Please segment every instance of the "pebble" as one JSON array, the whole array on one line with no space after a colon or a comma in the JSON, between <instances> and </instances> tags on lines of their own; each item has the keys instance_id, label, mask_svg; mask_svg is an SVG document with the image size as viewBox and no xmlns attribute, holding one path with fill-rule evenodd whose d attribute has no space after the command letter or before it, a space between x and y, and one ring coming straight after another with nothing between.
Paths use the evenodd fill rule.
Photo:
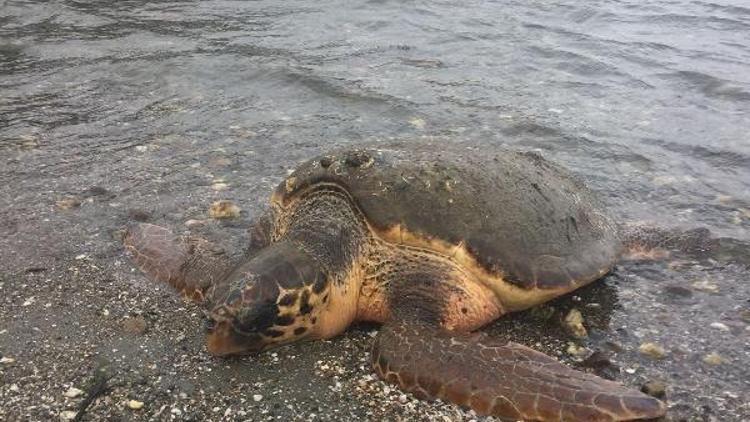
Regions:
<instances>
[{"instance_id":1,"label":"pebble","mask_svg":"<svg viewBox=\"0 0 750 422\"><path fill-rule=\"evenodd\" d=\"M227 200L220 200L214 202L209 206L208 213L211 218L217 219L221 219L236 218L240 216L241 209L231 201Z\"/></svg>"},{"instance_id":2,"label":"pebble","mask_svg":"<svg viewBox=\"0 0 750 422\"><path fill-rule=\"evenodd\" d=\"M59 209L64 210L68 210L70 209L79 207L81 205L81 201L79 199L73 198L65 198L56 202L56 205Z\"/></svg>"},{"instance_id":3,"label":"pebble","mask_svg":"<svg viewBox=\"0 0 750 422\"><path fill-rule=\"evenodd\" d=\"M704 280L693 283L692 286L695 290L712 293L715 293L719 291L719 286L707 280Z\"/></svg>"},{"instance_id":4,"label":"pebble","mask_svg":"<svg viewBox=\"0 0 750 422\"><path fill-rule=\"evenodd\" d=\"M84 393L84 391L74 387L70 387L64 394L64 396L70 398L74 398L79 396Z\"/></svg>"},{"instance_id":5,"label":"pebble","mask_svg":"<svg viewBox=\"0 0 750 422\"><path fill-rule=\"evenodd\" d=\"M409 124L410 124L417 129L421 130L425 129L426 123L423 119L415 117L409 120Z\"/></svg>"},{"instance_id":6,"label":"pebble","mask_svg":"<svg viewBox=\"0 0 750 422\"><path fill-rule=\"evenodd\" d=\"M664 288L664 292L673 296L679 297L686 298L692 297L693 293L690 289L684 287L679 285L669 285Z\"/></svg>"},{"instance_id":7,"label":"pebble","mask_svg":"<svg viewBox=\"0 0 750 422\"><path fill-rule=\"evenodd\" d=\"M20 390L20 389L17 384L12 384L11 386L10 384L9 390L12 392L19 392Z\"/></svg>"},{"instance_id":8,"label":"pebble","mask_svg":"<svg viewBox=\"0 0 750 422\"><path fill-rule=\"evenodd\" d=\"M15 362L15 359L10 357L5 356L1 358L0 359L0 364L10 364Z\"/></svg>"},{"instance_id":9,"label":"pebble","mask_svg":"<svg viewBox=\"0 0 750 422\"><path fill-rule=\"evenodd\" d=\"M714 365L718 365L723 364L724 360L722 356L715 352L711 352L704 356L702 360L706 363L709 364Z\"/></svg>"},{"instance_id":10,"label":"pebble","mask_svg":"<svg viewBox=\"0 0 750 422\"><path fill-rule=\"evenodd\" d=\"M172 408L171 411L172 414L176 416L180 416L182 415L182 411L178 408Z\"/></svg>"},{"instance_id":11,"label":"pebble","mask_svg":"<svg viewBox=\"0 0 750 422\"><path fill-rule=\"evenodd\" d=\"M256 402L260 402L263 398L263 396L259 394L255 394L254 396L253 394L253 400Z\"/></svg>"},{"instance_id":12,"label":"pebble","mask_svg":"<svg viewBox=\"0 0 750 422\"><path fill-rule=\"evenodd\" d=\"M73 419L77 417L77 413L76 411L66 410L67 411L62 411L60 414L60 419L64 421L74 420Z\"/></svg>"},{"instance_id":13,"label":"pebble","mask_svg":"<svg viewBox=\"0 0 750 422\"><path fill-rule=\"evenodd\" d=\"M585 347L578 345L574 343L570 342L567 347L566 351L569 355L577 357L582 357L586 355L588 353L588 349Z\"/></svg>"},{"instance_id":14,"label":"pebble","mask_svg":"<svg viewBox=\"0 0 750 422\"><path fill-rule=\"evenodd\" d=\"M715 322L710 324L710 327L723 331L728 332L730 331L730 328L725 324L719 322Z\"/></svg>"},{"instance_id":15,"label":"pebble","mask_svg":"<svg viewBox=\"0 0 750 422\"><path fill-rule=\"evenodd\" d=\"M582 338L587 336L587 331L583 323L583 318L581 312L576 308L572 308L565 317L563 322L566 328L573 336L578 338Z\"/></svg>"},{"instance_id":16,"label":"pebble","mask_svg":"<svg viewBox=\"0 0 750 422\"><path fill-rule=\"evenodd\" d=\"M128 212L128 217L133 220L140 222L144 222L148 221L151 217L151 215L146 211L138 209L129 209Z\"/></svg>"},{"instance_id":17,"label":"pebble","mask_svg":"<svg viewBox=\"0 0 750 422\"><path fill-rule=\"evenodd\" d=\"M214 157L216 158L212 158L208 161L208 165L214 167L224 167L228 166L232 164L232 160L228 158L224 157Z\"/></svg>"},{"instance_id":18,"label":"pebble","mask_svg":"<svg viewBox=\"0 0 750 422\"><path fill-rule=\"evenodd\" d=\"M141 335L145 333L147 329L147 324L145 319L141 316L135 316L137 317L128 318L124 319L122 323L122 327L125 332L130 334Z\"/></svg>"},{"instance_id":19,"label":"pebble","mask_svg":"<svg viewBox=\"0 0 750 422\"><path fill-rule=\"evenodd\" d=\"M554 315L556 310L553 306L547 305L540 305L530 309L530 313L534 318L546 321L550 320Z\"/></svg>"},{"instance_id":20,"label":"pebble","mask_svg":"<svg viewBox=\"0 0 750 422\"><path fill-rule=\"evenodd\" d=\"M660 381L651 380L645 383L641 388L642 392L656 398L663 399L666 395L666 384Z\"/></svg>"},{"instance_id":21,"label":"pebble","mask_svg":"<svg viewBox=\"0 0 750 422\"><path fill-rule=\"evenodd\" d=\"M663 347L653 342L644 342L639 347L639 351L643 354L654 359L661 359L666 356L666 352Z\"/></svg>"},{"instance_id":22,"label":"pebble","mask_svg":"<svg viewBox=\"0 0 750 422\"><path fill-rule=\"evenodd\" d=\"M215 191L223 191L228 189L229 187L228 183L218 182L213 184L212 184L211 188Z\"/></svg>"},{"instance_id":23,"label":"pebble","mask_svg":"<svg viewBox=\"0 0 750 422\"><path fill-rule=\"evenodd\" d=\"M143 402L136 400L129 400L127 403L127 404L130 409L137 410L143 408L144 404Z\"/></svg>"}]
</instances>

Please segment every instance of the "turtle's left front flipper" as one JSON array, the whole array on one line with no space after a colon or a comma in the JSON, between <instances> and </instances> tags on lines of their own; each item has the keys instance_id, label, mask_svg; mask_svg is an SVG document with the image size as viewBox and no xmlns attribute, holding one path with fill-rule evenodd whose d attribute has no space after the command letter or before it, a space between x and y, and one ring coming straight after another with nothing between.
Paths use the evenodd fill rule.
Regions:
<instances>
[{"instance_id":1,"label":"turtle's left front flipper","mask_svg":"<svg viewBox=\"0 0 750 422\"><path fill-rule=\"evenodd\" d=\"M231 261L221 248L203 239L186 236L177 236L164 227L143 223L130 226L124 237L124 243L134 262L146 275L155 280L168 283L186 297L200 302L209 301L223 290L220 282L232 267Z\"/></svg>"},{"instance_id":2,"label":"turtle's left front flipper","mask_svg":"<svg viewBox=\"0 0 750 422\"><path fill-rule=\"evenodd\" d=\"M614 421L657 418L665 413L664 403L642 393L593 375L574 370L546 355L516 343L495 341L480 334L463 334L444 331L429 322L397 319L383 327L376 339L372 351L373 366L380 377L423 399L441 399L474 409L477 413L505 418L544 421Z\"/></svg>"}]
</instances>

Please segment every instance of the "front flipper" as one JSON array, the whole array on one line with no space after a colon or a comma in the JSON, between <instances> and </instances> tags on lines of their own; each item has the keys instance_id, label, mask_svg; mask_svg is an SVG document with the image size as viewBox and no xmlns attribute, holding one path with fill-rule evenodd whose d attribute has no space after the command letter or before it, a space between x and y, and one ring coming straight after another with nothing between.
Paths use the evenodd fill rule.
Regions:
<instances>
[{"instance_id":1,"label":"front flipper","mask_svg":"<svg viewBox=\"0 0 750 422\"><path fill-rule=\"evenodd\" d=\"M217 289L221 289L219 283L231 267L231 263L224 251L208 241L198 238L175 235L166 228L150 224L139 224L129 227L124 237L124 244L136 265L148 276L152 279L170 284L186 297L198 301L206 301L217 295Z\"/></svg>"},{"instance_id":2,"label":"front flipper","mask_svg":"<svg viewBox=\"0 0 750 422\"><path fill-rule=\"evenodd\" d=\"M497 416L503 418L543 421L614 421L655 418L665 414L665 405L660 401L637 391L587 373L576 371L546 355L516 343L494 341L483 334L464 334L448 332L420 319L401 318L387 324L382 328L373 345L372 356L374 368L380 377L423 399L441 399L474 409L479 414Z\"/></svg>"}]
</instances>

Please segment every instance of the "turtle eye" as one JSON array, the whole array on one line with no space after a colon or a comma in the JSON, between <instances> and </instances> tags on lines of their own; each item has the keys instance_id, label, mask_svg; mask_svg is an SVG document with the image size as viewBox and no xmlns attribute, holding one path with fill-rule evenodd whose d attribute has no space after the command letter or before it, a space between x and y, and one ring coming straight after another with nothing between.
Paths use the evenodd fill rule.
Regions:
<instances>
[{"instance_id":1,"label":"turtle eye","mask_svg":"<svg viewBox=\"0 0 750 422\"><path fill-rule=\"evenodd\" d=\"M203 325L205 330L209 332L211 332L215 329L216 325L216 321L212 318L210 316L206 315L203 320Z\"/></svg>"}]
</instances>

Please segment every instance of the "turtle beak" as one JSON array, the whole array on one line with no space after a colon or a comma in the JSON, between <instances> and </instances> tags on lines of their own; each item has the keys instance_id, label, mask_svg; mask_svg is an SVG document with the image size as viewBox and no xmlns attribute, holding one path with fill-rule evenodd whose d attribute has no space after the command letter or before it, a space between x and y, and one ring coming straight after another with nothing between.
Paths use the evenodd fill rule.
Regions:
<instances>
[{"instance_id":1,"label":"turtle beak","mask_svg":"<svg viewBox=\"0 0 750 422\"><path fill-rule=\"evenodd\" d=\"M212 327L208 329L206 341L207 348L210 353L215 356L243 355L256 353L261 351L263 347L262 339L256 335L245 335L237 333L232 327L230 321L222 321L217 323Z\"/></svg>"}]
</instances>

